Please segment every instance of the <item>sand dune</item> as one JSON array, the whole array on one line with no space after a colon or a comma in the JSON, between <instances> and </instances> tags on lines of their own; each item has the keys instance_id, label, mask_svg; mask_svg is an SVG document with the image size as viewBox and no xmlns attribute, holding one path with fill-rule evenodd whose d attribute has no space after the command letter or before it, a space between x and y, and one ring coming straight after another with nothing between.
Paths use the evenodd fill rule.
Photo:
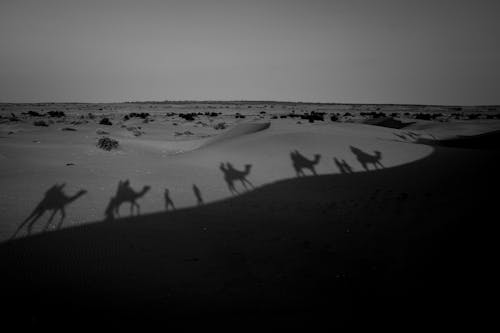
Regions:
<instances>
[{"instance_id":1,"label":"sand dune","mask_svg":"<svg viewBox=\"0 0 500 333\"><path fill-rule=\"evenodd\" d=\"M496 173L498 121L445 123L420 121L400 129L350 122L299 122L293 118L275 118L258 110L241 120L223 114L213 118L203 115L196 122L154 114L148 122L135 119L124 121L122 113L114 116L111 127L101 125L98 118L81 118L79 113L43 128L34 126L31 118L1 124L0 153L0 261L3 266L2 284L9 287L3 299L12 306L8 316L20 321L26 316L47 325L57 311L59 322L76 322L83 315L91 326L98 320L114 318L124 325L137 320L140 325L167 317L170 325L225 320L229 326L252 323L259 327L261 318L272 318L277 328L322 322L331 325L362 320L383 325L389 312L392 324L438 320L444 324L466 311L456 290L463 287L470 275L462 269L472 264L462 250L488 218L500 181ZM99 129L120 142L117 150L105 151L96 147ZM227 122L225 131L213 128L218 122ZM165 208L165 188L172 203ZM71 123L77 131L61 131ZM129 127L142 131L136 137ZM466 250L478 255L479 247ZM125 184L126 191L119 192L118 185ZM58 229L62 210L66 216ZM32 235L27 236L32 221Z\"/></svg>"}]
</instances>

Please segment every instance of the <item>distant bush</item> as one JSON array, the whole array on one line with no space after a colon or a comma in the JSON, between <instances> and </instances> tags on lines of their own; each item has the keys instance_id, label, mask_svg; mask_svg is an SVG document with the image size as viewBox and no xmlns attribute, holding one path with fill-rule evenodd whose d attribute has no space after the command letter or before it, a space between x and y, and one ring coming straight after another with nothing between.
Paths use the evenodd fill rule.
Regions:
<instances>
[{"instance_id":1,"label":"distant bush","mask_svg":"<svg viewBox=\"0 0 500 333\"><path fill-rule=\"evenodd\" d=\"M63 130L61 131L76 131L76 129L74 128L69 127L65 127L61 129Z\"/></svg>"},{"instance_id":2,"label":"distant bush","mask_svg":"<svg viewBox=\"0 0 500 333\"><path fill-rule=\"evenodd\" d=\"M226 128L227 127L225 122L220 122L222 123L218 123L213 126L214 129L218 130L222 130Z\"/></svg>"},{"instance_id":3,"label":"distant bush","mask_svg":"<svg viewBox=\"0 0 500 333\"><path fill-rule=\"evenodd\" d=\"M108 119L110 118L103 118L99 123L99 124L104 125L111 126L112 124L110 120Z\"/></svg>"},{"instance_id":4,"label":"distant bush","mask_svg":"<svg viewBox=\"0 0 500 333\"><path fill-rule=\"evenodd\" d=\"M58 118L60 117L64 117L66 116L64 112L62 111L49 111L48 114L50 117L54 117Z\"/></svg>"},{"instance_id":5,"label":"distant bush","mask_svg":"<svg viewBox=\"0 0 500 333\"><path fill-rule=\"evenodd\" d=\"M46 115L44 114L42 114L35 111L29 111L27 112L23 112L22 114L35 117L42 117Z\"/></svg>"},{"instance_id":6,"label":"distant bush","mask_svg":"<svg viewBox=\"0 0 500 333\"><path fill-rule=\"evenodd\" d=\"M113 149L117 149L119 145L119 142L116 140L112 139L108 137L101 137L98 141L97 146L102 149L105 150L109 151Z\"/></svg>"},{"instance_id":7,"label":"distant bush","mask_svg":"<svg viewBox=\"0 0 500 333\"><path fill-rule=\"evenodd\" d=\"M40 121L36 121L33 123L35 127L36 126L47 127L49 126L45 121L41 120Z\"/></svg>"},{"instance_id":8,"label":"distant bush","mask_svg":"<svg viewBox=\"0 0 500 333\"><path fill-rule=\"evenodd\" d=\"M431 120L432 118L431 114L425 113L418 113L415 115L415 119L422 120Z\"/></svg>"},{"instance_id":9,"label":"distant bush","mask_svg":"<svg viewBox=\"0 0 500 333\"><path fill-rule=\"evenodd\" d=\"M182 118L187 121L194 121L196 116L198 115L195 113L187 113L185 114L179 114L179 117Z\"/></svg>"}]
</instances>

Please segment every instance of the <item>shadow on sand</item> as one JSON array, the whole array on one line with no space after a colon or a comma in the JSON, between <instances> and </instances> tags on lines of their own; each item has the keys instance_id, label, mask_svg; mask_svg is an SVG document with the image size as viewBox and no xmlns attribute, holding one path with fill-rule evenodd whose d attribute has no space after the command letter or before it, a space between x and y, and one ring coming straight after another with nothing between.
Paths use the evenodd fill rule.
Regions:
<instances>
[{"instance_id":1,"label":"shadow on sand","mask_svg":"<svg viewBox=\"0 0 500 333\"><path fill-rule=\"evenodd\" d=\"M369 171L368 165L369 167L370 163L376 169L378 169L379 165L381 168L385 168L384 167L380 161L381 161L382 157L382 153L379 151L374 151L373 155L365 152L358 148L351 146L350 147L350 148L352 152L356 157L359 162L362 166L365 171Z\"/></svg>"},{"instance_id":2,"label":"shadow on sand","mask_svg":"<svg viewBox=\"0 0 500 333\"><path fill-rule=\"evenodd\" d=\"M140 205L136 201L143 196L150 190L150 186L145 186L139 191L135 191L130 185L129 179L124 181L119 181L116 192L115 196L111 197L109 202L105 210L106 220L112 220L116 217L120 216L119 211L122 204L126 203L130 203L130 215L133 215L135 207L137 215L141 214L140 213Z\"/></svg>"},{"instance_id":3,"label":"shadow on sand","mask_svg":"<svg viewBox=\"0 0 500 333\"><path fill-rule=\"evenodd\" d=\"M231 163L227 162L224 164L222 161L219 167L223 173L225 181L231 194L235 194L239 193L236 188L234 182L239 180L243 186L245 190L248 190L247 183L251 188L255 187L253 185L247 178L250 172L252 165L250 164L245 164L244 170L239 170L235 169Z\"/></svg>"},{"instance_id":4,"label":"shadow on sand","mask_svg":"<svg viewBox=\"0 0 500 333\"><path fill-rule=\"evenodd\" d=\"M45 192L44 197L28 217L22 222L14 233L10 238L15 238L21 229L28 223L27 230L28 235L32 234L32 229L34 225L45 212L52 212L43 230L43 231L47 231L51 223L57 212L60 212L61 216L56 228L60 229L66 216L65 207L79 198L88 192L82 189L72 196L67 195L62 191L66 184L64 183L60 185L57 184L53 186Z\"/></svg>"},{"instance_id":5,"label":"shadow on sand","mask_svg":"<svg viewBox=\"0 0 500 333\"><path fill-rule=\"evenodd\" d=\"M89 326L102 320L128 326L131 322L143 325L160 321L162 325L202 326L225 323L232 329L242 326L259 328L274 319L277 328L295 328L301 323L307 328L325 326L332 328L344 325L394 326L400 328L411 323L451 325L458 316L469 315L469 307L464 305L467 286L476 286L469 278L477 271L464 269L486 255L473 246L468 246L465 254L463 244L470 244L470 221L477 221L472 230L483 224L488 231L489 211L479 211L473 207L494 207L500 177L495 168L498 152L467 150L463 153L438 147L434 153L423 159L406 165L363 172L293 178L269 184L227 199L191 208L132 217L111 223L95 223L37 235L0 244L0 262L7 268L0 278L3 286L9 286L1 297L12 311L5 313L11 320L33 318L47 325L53 325L52 312L57 308L58 322L75 323L84 317ZM372 214L364 209L368 204L379 213ZM390 193L386 197L379 195L373 200L374 193ZM483 190L485 181L491 186Z\"/></svg>"},{"instance_id":6,"label":"shadow on sand","mask_svg":"<svg viewBox=\"0 0 500 333\"><path fill-rule=\"evenodd\" d=\"M313 175L317 175L315 167L319 162L321 158L321 154L315 154L313 159L310 159L303 155L297 150L295 150L289 153L292 161L292 165L296 173L297 177L305 176L304 169L309 170Z\"/></svg>"}]
</instances>

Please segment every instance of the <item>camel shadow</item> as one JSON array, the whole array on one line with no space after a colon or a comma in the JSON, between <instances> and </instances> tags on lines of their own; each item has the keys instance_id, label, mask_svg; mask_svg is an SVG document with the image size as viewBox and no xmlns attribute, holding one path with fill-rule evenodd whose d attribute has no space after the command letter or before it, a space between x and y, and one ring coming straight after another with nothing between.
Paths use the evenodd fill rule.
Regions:
<instances>
[{"instance_id":1,"label":"camel shadow","mask_svg":"<svg viewBox=\"0 0 500 333\"><path fill-rule=\"evenodd\" d=\"M369 167L370 163L376 170L380 166L381 168L385 168L384 167L380 161L382 158L382 153L379 151L374 151L373 155L365 152L358 148L351 146L350 147L350 148L352 152L356 157L359 163L361 164L365 171L369 171L368 165Z\"/></svg>"},{"instance_id":2,"label":"camel shadow","mask_svg":"<svg viewBox=\"0 0 500 333\"><path fill-rule=\"evenodd\" d=\"M247 179L247 177L251 170L252 164L245 164L244 170L239 170L235 169L231 163L227 162L224 164L222 161L219 167L222 172L223 172L225 181L231 194L239 193L236 188L234 182L239 180L243 186L245 190L248 190L247 184L252 188L254 188L253 184Z\"/></svg>"},{"instance_id":3,"label":"camel shadow","mask_svg":"<svg viewBox=\"0 0 500 333\"><path fill-rule=\"evenodd\" d=\"M82 189L72 196L67 195L62 191L66 184L64 183L60 185L57 184L53 186L46 191L43 199L38 204L32 212L19 226L11 237L11 239L15 237L23 227L27 224L27 232L29 236L32 232L32 229L34 225L46 211L53 211L45 226L43 231L47 231L51 224L51 223L57 212L60 212L61 217L57 225L57 229L60 229L66 216L65 207L88 192Z\"/></svg>"},{"instance_id":4,"label":"camel shadow","mask_svg":"<svg viewBox=\"0 0 500 333\"><path fill-rule=\"evenodd\" d=\"M348 174L353 173L353 169L343 158L342 161L341 161L335 157L333 159L335 163L341 174Z\"/></svg>"},{"instance_id":5,"label":"camel shadow","mask_svg":"<svg viewBox=\"0 0 500 333\"><path fill-rule=\"evenodd\" d=\"M136 201L143 196L150 190L150 186L145 186L139 191L135 191L131 188L129 180L124 181L119 181L116 194L111 198L105 211L105 215L107 220L111 220L115 218L115 216L120 216L119 212L121 205L127 202L130 203L130 215L133 215L135 207L137 215L140 215L140 205Z\"/></svg>"},{"instance_id":6,"label":"camel shadow","mask_svg":"<svg viewBox=\"0 0 500 333\"><path fill-rule=\"evenodd\" d=\"M315 167L319 162L321 158L321 154L315 154L313 159L309 159L297 151L299 150L296 150L289 153L292 160L292 164L297 176L298 177L305 176L304 169L310 170L313 175L317 175Z\"/></svg>"}]
</instances>

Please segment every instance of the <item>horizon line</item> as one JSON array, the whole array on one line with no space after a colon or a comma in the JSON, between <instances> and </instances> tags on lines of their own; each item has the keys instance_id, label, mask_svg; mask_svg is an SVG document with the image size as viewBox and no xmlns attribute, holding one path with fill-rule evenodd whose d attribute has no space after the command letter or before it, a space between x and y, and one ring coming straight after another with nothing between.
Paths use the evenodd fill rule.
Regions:
<instances>
[{"instance_id":1,"label":"horizon line","mask_svg":"<svg viewBox=\"0 0 500 333\"><path fill-rule=\"evenodd\" d=\"M261 104L298 104L321 105L363 105L404 106L421 106L444 107L500 107L500 104L433 104L411 103L363 103L327 102L320 102L280 100L219 100L215 99L211 100L196 100L187 99L183 100L148 100L126 101L102 102L94 102L54 101L50 102L46 101L32 102L8 102L0 101L0 105L3 104L53 104L198 104Z\"/></svg>"}]
</instances>

